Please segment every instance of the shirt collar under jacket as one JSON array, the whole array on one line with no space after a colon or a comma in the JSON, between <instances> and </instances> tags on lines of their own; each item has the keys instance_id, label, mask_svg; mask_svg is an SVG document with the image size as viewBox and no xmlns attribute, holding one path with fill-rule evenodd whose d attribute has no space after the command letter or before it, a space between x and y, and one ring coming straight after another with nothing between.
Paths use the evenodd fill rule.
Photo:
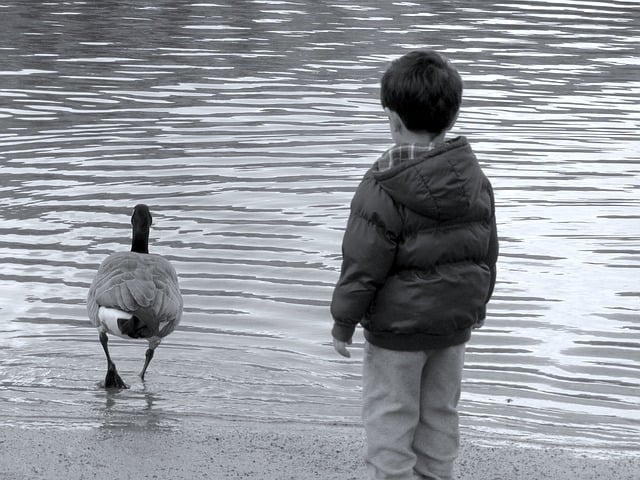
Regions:
<instances>
[{"instance_id":1,"label":"shirt collar under jacket","mask_svg":"<svg viewBox=\"0 0 640 480\"><path fill-rule=\"evenodd\" d=\"M405 144L392 147L383 154L379 159L377 163L378 171L382 172L390 169L412 159L425 154L433 149L435 145L432 142L427 145Z\"/></svg>"}]
</instances>

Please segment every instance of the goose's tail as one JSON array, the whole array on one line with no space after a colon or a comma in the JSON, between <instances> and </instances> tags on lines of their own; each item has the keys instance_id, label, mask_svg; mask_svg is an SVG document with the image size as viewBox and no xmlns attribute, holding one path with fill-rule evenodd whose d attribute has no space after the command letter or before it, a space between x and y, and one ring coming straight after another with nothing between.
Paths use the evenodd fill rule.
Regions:
<instances>
[{"instance_id":1,"label":"goose's tail","mask_svg":"<svg viewBox=\"0 0 640 480\"><path fill-rule=\"evenodd\" d=\"M147 325L142 322L139 318L132 314L124 311L112 308L100 306L98 312L101 328L108 332L122 337L135 338L146 338L150 336Z\"/></svg>"}]
</instances>

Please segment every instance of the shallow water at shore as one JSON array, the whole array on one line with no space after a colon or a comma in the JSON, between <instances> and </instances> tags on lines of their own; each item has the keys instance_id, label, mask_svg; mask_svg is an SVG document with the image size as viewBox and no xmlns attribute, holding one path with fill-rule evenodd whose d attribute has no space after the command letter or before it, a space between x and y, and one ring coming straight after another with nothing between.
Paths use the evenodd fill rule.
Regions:
<instances>
[{"instance_id":1,"label":"shallow water at shore","mask_svg":"<svg viewBox=\"0 0 640 480\"><path fill-rule=\"evenodd\" d=\"M376 84L388 61L412 47L430 46L450 55L465 80L465 103L453 135L467 135L495 188L501 244L498 281L485 328L475 333L469 345L461 410L463 427L491 437L630 450L639 437L640 293L637 280L640 264L639 163L640 83L637 79L640 12L633 2L482 2L373 2L250 1L205 3L175 2L29 2L18 0L0 7L0 264L0 423L31 427L108 428L124 423L150 428L169 428L183 416L358 424L362 333L356 334L353 360L339 359L330 346L328 301L340 267L340 243L352 195L363 172L390 143ZM112 353L130 390L112 394L97 388L106 366L95 330L88 324L84 304L89 283L105 255L128 247L130 209L138 202L149 203L155 216L150 249L167 256L178 270L185 299L183 323L158 350L144 385L136 377L144 358L145 344L112 340Z\"/></svg>"}]
</instances>

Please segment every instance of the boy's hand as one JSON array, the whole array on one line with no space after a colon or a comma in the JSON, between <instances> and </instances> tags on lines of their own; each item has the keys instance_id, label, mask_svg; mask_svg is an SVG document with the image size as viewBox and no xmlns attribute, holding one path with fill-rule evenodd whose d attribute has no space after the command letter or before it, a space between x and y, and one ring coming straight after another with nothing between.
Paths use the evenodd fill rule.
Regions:
<instances>
[{"instance_id":1,"label":"boy's hand","mask_svg":"<svg viewBox=\"0 0 640 480\"><path fill-rule=\"evenodd\" d=\"M346 342L338 340L334 338L333 339L333 344L334 348L338 354L339 353L342 357L350 358L350 353L347 349L347 345L351 345L352 341L350 338L347 342Z\"/></svg>"}]
</instances>

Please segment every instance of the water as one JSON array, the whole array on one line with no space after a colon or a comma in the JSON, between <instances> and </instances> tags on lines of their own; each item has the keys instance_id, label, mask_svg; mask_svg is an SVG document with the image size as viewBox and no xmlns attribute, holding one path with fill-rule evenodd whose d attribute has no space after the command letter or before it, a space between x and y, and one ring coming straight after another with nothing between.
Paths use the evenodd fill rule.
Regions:
<instances>
[{"instance_id":1,"label":"water","mask_svg":"<svg viewBox=\"0 0 640 480\"><path fill-rule=\"evenodd\" d=\"M351 360L340 359L330 347L329 299L340 267L340 244L352 193L365 170L391 142L378 99L378 80L388 61L413 47L433 46L452 58L465 79L465 104L452 135L466 134L495 186L501 243L498 282L485 327L469 343L461 407L463 428L493 443L503 440L573 445L613 452L631 449L639 439L640 255L640 144L637 133L640 126L640 10L636 1L584 2L567 0L418 2L268 1L38 2L15 0L0 5L0 406L0 423L29 427L90 428L128 426L171 428L186 417L359 424L362 335L358 330ZM95 331L87 322L84 301L97 266L108 253L129 248L129 211L138 202L149 203L155 216L150 249L168 257L178 270L186 306L182 324L158 350L144 385L136 376L143 363L145 344L112 339L112 354L131 389L114 395L96 387L107 366Z\"/></svg>"}]
</instances>

